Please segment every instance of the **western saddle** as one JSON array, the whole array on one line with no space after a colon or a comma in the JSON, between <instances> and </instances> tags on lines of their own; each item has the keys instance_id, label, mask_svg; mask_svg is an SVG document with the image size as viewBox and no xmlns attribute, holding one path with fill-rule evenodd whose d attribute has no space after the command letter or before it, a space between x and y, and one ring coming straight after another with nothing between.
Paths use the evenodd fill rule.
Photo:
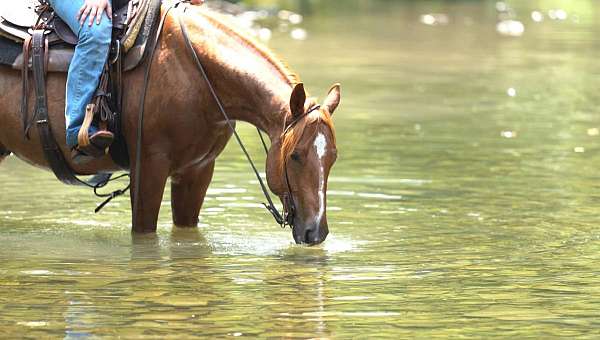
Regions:
<instances>
[{"instance_id":1,"label":"western saddle","mask_svg":"<svg viewBox=\"0 0 600 340\"><path fill-rule=\"evenodd\" d=\"M16 58L2 59L2 63L22 71L23 96L21 104L24 134L29 139L29 128L35 123L41 140L46 159L57 178L66 184L77 185L97 186L98 183L84 182L77 177L66 161L59 146L53 136L48 116L45 77L48 72L67 72L78 37L54 12L46 0L21 0L17 1L0 1L0 39L3 43L2 49L21 49L21 53L15 52ZM146 45L150 37L156 34L156 22L160 16L161 0L131 0L126 7L115 9L113 15L113 41L110 54L93 101L86 107L86 117L79 138L79 143L89 143L87 132L90 123L95 122L103 129L112 131L115 135L115 141L109 151L116 163L125 169L129 167L127 148L120 132L122 97L121 74L125 71L131 70L142 62L147 52ZM29 92L30 70L35 84L35 107L33 115L29 115ZM94 182L99 182L103 178L96 178Z\"/></svg>"}]
</instances>

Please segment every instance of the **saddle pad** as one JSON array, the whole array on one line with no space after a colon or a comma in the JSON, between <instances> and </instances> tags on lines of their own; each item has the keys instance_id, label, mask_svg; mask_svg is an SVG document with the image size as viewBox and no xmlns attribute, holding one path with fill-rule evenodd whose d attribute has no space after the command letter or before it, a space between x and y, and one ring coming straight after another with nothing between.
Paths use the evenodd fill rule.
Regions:
<instances>
[{"instance_id":1,"label":"saddle pad","mask_svg":"<svg viewBox=\"0 0 600 340\"><path fill-rule=\"evenodd\" d=\"M146 48L148 42L156 33L157 28L160 17L161 11L162 0L150 0L149 6L147 12L144 22L138 33L135 41L132 47L128 51L124 63L124 70L131 70L144 60L149 52Z\"/></svg>"},{"instance_id":2,"label":"saddle pad","mask_svg":"<svg viewBox=\"0 0 600 340\"><path fill-rule=\"evenodd\" d=\"M0 36L0 64L10 66L12 67L15 61L22 53L22 45L4 37Z\"/></svg>"}]
</instances>

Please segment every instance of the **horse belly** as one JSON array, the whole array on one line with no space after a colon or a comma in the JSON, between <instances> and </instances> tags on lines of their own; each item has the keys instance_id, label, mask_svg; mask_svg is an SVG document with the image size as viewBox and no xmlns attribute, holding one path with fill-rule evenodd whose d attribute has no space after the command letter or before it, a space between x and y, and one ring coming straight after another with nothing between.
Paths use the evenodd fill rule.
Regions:
<instances>
[{"instance_id":1,"label":"horse belly","mask_svg":"<svg viewBox=\"0 0 600 340\"><path fill-rule=\"evenodd\" d=\"M186 169L190 167L203 167L212 162L221 154L232 135L232 134L229 128L221 125L212 124L204 127L203 131L198 134L195 134L197 141L192 148L187 147L178 153L182 156L176 167L175 172Z\"/></svg>"}]
</instances>

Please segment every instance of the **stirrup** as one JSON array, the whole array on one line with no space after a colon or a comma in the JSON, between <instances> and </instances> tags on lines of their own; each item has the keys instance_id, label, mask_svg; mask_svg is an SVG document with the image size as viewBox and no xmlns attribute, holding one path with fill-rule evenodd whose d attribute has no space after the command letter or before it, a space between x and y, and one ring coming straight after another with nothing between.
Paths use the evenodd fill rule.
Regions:
<instances>
[{"instance_id":1,"label":"stirrup","mask_svg":"<svg viewBox=\"0 0 600 340\"><path fill-rule=\"evenodd\" d=\"M107 154L108 149L114 140L114 134L108 131L98 131L88 139L89 143L86 145L78 145L74 147L71 153L72 160L76 164L83 164L92 161L93 159L100 158Z\"/></svg>"}]
</instances>

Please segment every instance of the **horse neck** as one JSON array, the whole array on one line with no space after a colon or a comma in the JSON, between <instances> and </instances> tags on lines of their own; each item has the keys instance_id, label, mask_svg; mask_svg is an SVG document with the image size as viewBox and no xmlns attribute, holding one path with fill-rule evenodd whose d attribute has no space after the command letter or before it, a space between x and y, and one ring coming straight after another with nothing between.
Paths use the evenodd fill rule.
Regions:
<instances>
[{"instance_id":1,"label":"horse neck","mask_svg":"<svg viewBox=\"0 0 600 340\"><path fill-rule=\"evenodd\" d=\"M280 136L284 128L287 113L289 110L289 98L291 94L291 89L289 86L279 87L275 87L253 79L244 79L221 84L220 88L229 87L229 92L226 88L222 91L216 90L220 98L223 102L227 112L231 119L247 122L267 133L272 141ZM234 70L224 70L225 73L230 72L235 77L238 73Z\"/></svg>"},{"instance_id":2,"label":"horse neck","mask_svg":"<svg viewBox=\"0 0 600 340\"><path fill-rule=\"evenodd\" d=\"M239 37L224 31L207 18L197 12L187 16L185 21L195 50L203 65L210 81L210 86L202 77L199 84L201 93L208 97L205 102L216 103L210 94L208 87L212 86L221 101L230 119L244 121L249 123L266 132L272 140L279 137L284 127L286 116L289 111L289 100L292 90L292 81L267 58L251 46L240 41ZM194 69L193 73L200 74L188 50L184 48L179 51L185 51L186 55L182 57L188 62L181 62Z\"/></svg>"}]
</instances>

